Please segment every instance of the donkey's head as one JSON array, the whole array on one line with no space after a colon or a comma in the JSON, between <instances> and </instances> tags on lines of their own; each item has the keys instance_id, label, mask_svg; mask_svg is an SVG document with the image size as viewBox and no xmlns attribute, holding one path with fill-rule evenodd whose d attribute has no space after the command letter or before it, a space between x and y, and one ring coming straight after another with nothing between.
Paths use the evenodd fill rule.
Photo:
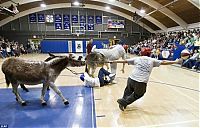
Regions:
<instances>
[{"instance_id":1,"label":"donkey's head","mask_svg":"<svg viewBox=\"0 0 200 128\"><path fill-rule=\"evenodd\" d=\"M50 58L49 56L45 61L45 62L52 61L52 64L55 65L60 65L60 66L62 65L66 65L66 67L71 67L69 66L73 67L84 66L85 65L85 61L77 60L72 56L68 55L70 56L58 56L51 53L49 53Z\"/></svg>"},{"instance_id":2,"label":"donkey's head","mask_svg":"<svg viewBox=\"0 0 200 128\"><path fill-rule=\"evenodd\" d=\"M87 55L86 58L86 62L87 64L92 66L95 65L103 65L105 63L106 59L104 55L100 53L91 53Z\"/></svg>"}]
</instances>

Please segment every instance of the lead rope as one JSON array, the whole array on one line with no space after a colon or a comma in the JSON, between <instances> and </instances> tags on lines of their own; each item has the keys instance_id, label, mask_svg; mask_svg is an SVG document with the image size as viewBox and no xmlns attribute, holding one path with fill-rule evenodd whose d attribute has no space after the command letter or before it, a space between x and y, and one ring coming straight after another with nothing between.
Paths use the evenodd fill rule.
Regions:
<instances>
[{"instance_id":1,"label":"lead rope","mask_svg":"<svg viewBox=\"0 0 200 128\"><path fill-rule=\"evenodd\" d=\"M76 75L81 74L85 74L83 72L77 73L76 71L72 70L67 67L65 68L71 72Z\"/></svg>"}]
</instances>

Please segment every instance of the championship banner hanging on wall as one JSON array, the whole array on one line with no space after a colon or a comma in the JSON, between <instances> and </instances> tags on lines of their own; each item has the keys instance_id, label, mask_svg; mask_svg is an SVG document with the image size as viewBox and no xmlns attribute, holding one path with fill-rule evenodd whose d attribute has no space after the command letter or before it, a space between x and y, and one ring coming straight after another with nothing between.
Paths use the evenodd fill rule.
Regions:
<instances>
[{"instance_id":1,"label":"championship banner hanging on wall","mask_svg":"<svg viewBox=\"0 0 200 128\"><path fill-rule=\"evenodd\" d=\"M88 24L88 31L93 31L94 29L94 24Z\"/></svg>"},{"instance_id":2,"label":"championship banner hanging on wall","mask_svg":"<svg viewBox=\"0 0 200 128\"><path fill-rule=\"evenodd\" d=\"M94 16L88 16L88 24L94 24Z\"/></svg>"},{"instance_id":3,"label":"championship banner hanging on wall","mask_svg":"<svg viewBox=\"0 0 200 128\"><path fill-rule=\"evenodd\" d=\"M96 24L102 24L102 16L96 16Z\"/></svg>"},{"instance_id":4,"label":"championship banner hanging on wall","mask_svg":"<svg viewBox=\"0 0 200 128\"><path fill-rule=\"evenodd\" d=\"M80 18L80 23L86 23L86 16L85 15L81 15Z\"/></svg>"},{"instance_id":5,"label":"championship banner hanging on wall","mask_svg":"<svg viewBox=\"0 0 200 128\"><path fill-rule=\"evenodd\" d=\"M70 15L64 14L63 17L63 28L66 30L70 30Z\"/></svg>"},{"instance_id":6,"label":"championship banner hanging on wall","mask_svg":"<svg viewBox=\"0 0 200 128\"><path fill-rule=\"evenodd\" d=\"M70 23L66 22L63 23L63 28L66 30L70 30Z\"/></svg>"},{"instance_id":7,"label":"championship banner hanging on wall","mask_svg":"<svg viewBox=\"0 0 200 128\"><path fill-rule=\"evenodd\" d=\"M55 29L57 30L61 30L62 28L62 23L55 23Z\"/></svg>"},{"instance_id":8,"label":"championship banner hanging on wall","mask_svg":"<svg viewBox=\"0 0 200 128\"><path fill-rule=\"evenodd\" d=\"M37 14L38 19L38 23L45 23L45 15L43 14Z\"/></svg>"},{"instance_id":9,"label":"championship banner hanging on wall","mask_svg":"<svg viewBox=\"0 0 200 128\"><path fill-rule=\"evenodd\" d=\"M78 23L78 15L72 15L72 23Z\"/></svg>"},{"instance_id":10,"label":"championship banner hanging on wall","mask_svg":"<svg viewBox=\"0 0 200 128\"><path fill-rule=\"evenodd\" d=\"M68 15L64 14L63 17L63 22L65 23L67 23L65 22L70 23L70 15Z\"/></svg>"},{"instance_id":11,"label":"championship banner hanging on wall","mask_svg":"<svg viewBox=\"0 0 200 128\"><path fill-rule=\"evenodd\" d=\"M60 14L55 14L55 22L58 23L62 23L62 15Z\"/></svg>"},{"instance_id":12,"label":"championship banner hanging on wall","mask_svg":"<svg viewBox=\"0 0 200 128\"><path fill-rule=\"evenodd\" d=\"M36 23L37 22L37 18L36 13L32 13L34 14L29 14L29 22L32 23Z\"/></svg>"},{"instance_id":13,"label":"championship banner hanging on wall","mask_svg":"<svg viewBox=\"0 0 200 128\"><path fill-rule=\"evenodd\" d=\"M83 41L75 41L76 52L81 52L82 54L83 50Z\"/></svg>"}]
</instances>

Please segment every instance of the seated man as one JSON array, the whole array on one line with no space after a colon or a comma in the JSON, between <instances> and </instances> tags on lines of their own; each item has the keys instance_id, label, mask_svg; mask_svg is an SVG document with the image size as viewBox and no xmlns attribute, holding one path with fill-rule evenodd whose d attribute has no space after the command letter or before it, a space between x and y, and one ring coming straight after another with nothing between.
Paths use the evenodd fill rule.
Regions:
<instances>
[{"instance_id":1,"label":"seated man","mask_svg":"<svg viewBox=\"0 0 200 128\"><path fill-rule=\"evenodd\" d=\"M103 68L102 68L99 70L98 77L93 78L91 77L86 73L82 74L80 77L81 80L84 81L84 86L89 87L101 87L107 85L113 81L116 74L113 74L107 71Z\"/></svg>"}]
</instances>

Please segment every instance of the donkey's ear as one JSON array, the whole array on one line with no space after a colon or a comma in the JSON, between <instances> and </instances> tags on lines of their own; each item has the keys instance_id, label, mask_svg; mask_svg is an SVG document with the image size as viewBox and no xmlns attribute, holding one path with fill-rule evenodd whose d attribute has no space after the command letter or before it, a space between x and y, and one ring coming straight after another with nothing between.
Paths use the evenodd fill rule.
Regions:
<instances>
[{"instance_id":1,"label":"donkey's ear","mask_svg":"<svg viewBox=\"0 0 200 128\"><path fill-rule=\"evenodd\" d=\"M49 56L55 57L55 55L49 52L48 51Z\"/></svg>"}]
</instances>

